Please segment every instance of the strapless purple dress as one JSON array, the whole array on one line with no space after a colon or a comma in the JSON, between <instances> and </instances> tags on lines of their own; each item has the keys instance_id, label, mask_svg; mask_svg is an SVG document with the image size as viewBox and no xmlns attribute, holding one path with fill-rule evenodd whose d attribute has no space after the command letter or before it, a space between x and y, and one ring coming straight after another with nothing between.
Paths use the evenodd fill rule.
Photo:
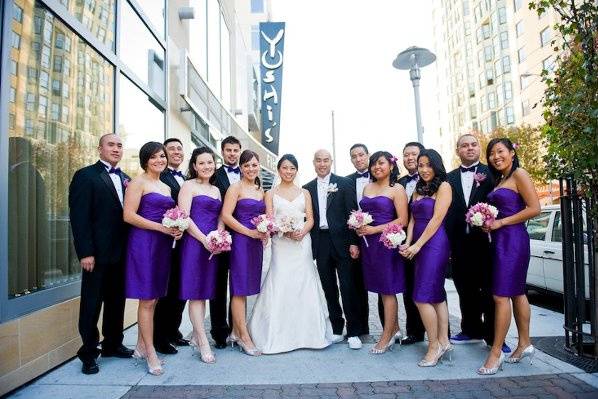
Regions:
<instances>
[{"instance_id":1,"label":"strapless purple dress","mask_svg":"<svg viewBox=\"0 0 598 399\"><path fill-rule=\"evenodd\" d=\"M232 242L230 257L230 287L231 295L236 296L248 296L260 293L263 254L263 245L261 240L252 238L243 234L231 230ZM265 204L263 200L256 200L248 198L244 198L237 201L233 216L236 220L247 228L254 230L255 226L251 223L251 219L265 213Z\"/></svg>"},{"instance_id":2,"label":"strapless purple dress","mask_svg":"<svg viewBox=\"0 0 598 399\"><path fill-rule=\"evenodd\" d=\"M415 268L413 298L414 302L425 303L440 303L446 301L446 293L444 288L445 276L450 254L450 246L443 222L436 232L423 246L415 257ZM427 226L433 216L435 203L435 199L430 197L425 197L411 202L411 211L414 218L413 243L417 241Z\"/></svg>"},{"instance_id":3,"label":"strapless purple dress","mask_svg":"<svg viewBox=\"0 0 598 399\"><path fill-rule=\"evenodd\" d=\"M503 297L512 297L525 294L526 278L530 260L530 239L524 223L505 226L492 232L493 269L492 294ZM499 212L497 220L516 214L526 207L525 203L521 196L515 191L502 187L490 193L487 198L488 202L496 207Z\"/></svg>"},{"instance_id":4,"label":"strapless purple dress","mask_svg":"<svg viewBox=\"0 0 598 399\"><path fill-rule=\"evenodd\" d=\"M386 295L394 295L405 291L405 278L404 261L397 249L389 249L385 247L383 243L379 241L381 233L366 236L368 246L366 246L363 238L360 238L362 268L365 286L368 291ZM373 219L372 227L387 223L397 218L395 207L392 199L384 196L368 197L364 196L360 202L360 206L363 211L369 213Z\"/></svg>"},{"instance_id":5,"label":"strapless purple dress","mask_svg":"<svg viewBox=\"0 0 598 399\"><path fill-rule=\"evenodd\" d=\"M144 229L132 226L130 230L126 257L125 280L126 297L130 298L147 300L160 298L166 295L171 264L173 237L157 231ZM142 195L137 213L144 218L161 224L164 213L175 206L175 201L170 197L155 192Z\"/></svg>"},{"instance_id":6,"label":"strapless purple dress","mask_svg":"<svg viewBox=\"0 0 598 399\"><path fill-rule=\"evenodd\" d=\"M181 241L180 284L179 298L186 300L203 300L215 298L216 290L217 258L216 255L209 259L211 254L201 243L186 232ZM206 235L212 231L217 230L218 224L218 217L223 203L218 199L203 195L198 195L193 197L190 212L190 216L201 232Z\"/></svg>"}]
</instances>

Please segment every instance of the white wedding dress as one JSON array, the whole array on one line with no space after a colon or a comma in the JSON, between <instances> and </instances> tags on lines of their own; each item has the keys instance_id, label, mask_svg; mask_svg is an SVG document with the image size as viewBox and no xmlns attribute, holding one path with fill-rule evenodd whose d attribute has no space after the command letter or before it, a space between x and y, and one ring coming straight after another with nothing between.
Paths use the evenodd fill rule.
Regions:
<instances>
[{"instance_id":1,"label":"white wedding dress","mask_svg":"<svg viewBox=\"0 0 598 399\"><path fill-rule=\"evenodd\" d=\"M282 353L301 348L321 349L330 345L333 333L328 314L327 305L317 270L313 261L310 235L308 233L300 242L284 237L274 236L272 240L272 253L270 267L262 286L248 324L250 334L257 348L266 354ZM299 228L303 228L305 213L305 196L303 192L291 202L278 195L273 195L274 214L276 219L286 216L292 216L301 222Z\"/></svg>"}]
</instances>

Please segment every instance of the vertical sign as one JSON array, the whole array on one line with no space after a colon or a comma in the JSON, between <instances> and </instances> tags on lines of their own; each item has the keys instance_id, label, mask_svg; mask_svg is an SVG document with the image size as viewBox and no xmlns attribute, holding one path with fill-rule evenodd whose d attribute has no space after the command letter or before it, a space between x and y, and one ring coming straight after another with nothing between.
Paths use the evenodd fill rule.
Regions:
<instances>
[{"instance_id":1,"label":"vertical sign","mask_svg":"<svg viewBox=\"0 0 598 399\"><path fill-rule=\"evenodd\" d=\"M278 154L280 130L281 93L282 89L282 73L284 46L285 22L267 22L265 23L260 23L260 53L261 101L261 140L263 145L275 154Z\"/></svg>"}]
</instances>

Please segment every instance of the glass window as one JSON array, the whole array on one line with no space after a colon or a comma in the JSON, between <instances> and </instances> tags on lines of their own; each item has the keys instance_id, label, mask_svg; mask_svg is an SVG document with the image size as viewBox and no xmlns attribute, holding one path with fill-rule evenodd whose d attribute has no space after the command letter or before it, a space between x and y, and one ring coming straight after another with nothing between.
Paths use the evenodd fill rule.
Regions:
<instances>
[{"instance_id":1,"label":"glass window","mask_svg":"<svg viewBox=\"0 0 598 399\"><path fill-rule=\"evenodd\" d=\"M553 227L552 236L551 240L554 242L562 242L562 227L561 222L560 211L555 212L555 217L553 223Z\"/></svg>"},{"instance_id":2,"label":"glass window","mask_svg":"<svg viewBox=\"0 0 598 399\"><path fill-rule=\"evenodd\" d=\"M120 40L120 53L123 61L136 75L142 82L146 84L157 94L164 99L165 78L164 69L164 50L131 7L129 3L125 2L123 6L121 37L126 39Z\"/></svg>"},{"instance_id":3,"label":"glass window","mask_svg":"<svg viewBox=\"0 0 598 399\"><path fill-rule=\"evenodd\" d=\"M502 60L498 60L494 63L495 75L495 76L499 77L502 73L502 64L501 66Z\"/></svg>"},{"instance_id":4,"label":"glass window","mask_svg":"<svg viewBox=\"0 0 598 399\"><path fill-rule=\"evenodd\" d=\"M512 107L511 106L507 106L506 108L505 106L505 119L508 125L509 124L513 124L514 122L514 112Z\"/></svg>"},{"instance_id":5,"label":"glass window","mask_svg":"<svg viewBox=\"0 0 598 399\"><path fill-rule=\"evenodd\" d=\"M523 101L522 102L522 115L525 116L529 115L531 111L529 100L525 100Z\"/></svg>"},{"instance_id":6,"label":"glass window","mask_svg":"<svg viewBox=\"0 0 598 399\"><path fill-rule=\"evenodd\" d=\"M28 68L24 84L27 89L24 106L12 108L9 112L16 120L25 121L9 131L8 144L8 184L8 206L10 210L8 217L8 297L13 298L80 280L80 266L72 243L69 220L68 199L68 186L71 178L76 170L97 160L97 145L100 135L113 130L113 67L50 13L41 3L29 0L29 6L24 6L24 21L33 21L35 14L50 27L50 38L60 31L70 38L74 51L86 54L90 60L89 66L84 64L77 65L78 74L86 75L90 85L78 86L76 79L52 70L40 70L41 66L34 52L21 50L14 54L21 68ZM90 122L85 130L79 130L73 125L68 111L62 104L62 97L48 96L46 89L49 83L56 81L64 87L67 82L75 94L86 93L93 99L87 108L76 110L80 115L87 115ZM34 34L34 23L23 25L23 49L34 48L33 43L43 41L42 36ZM52 123L49 119L62 117L62 124ZM39 86L36 79L38 72L40 77Z\"/></svg>"},{"instance_id":7,"label":"glass window","mask_svg":"<svg viewBox=\"0 0 598 399\"><path fill-rule=\"evenodd\" d=\"M512 85L510 81L507 81L503 83L503 87L504 99L506 101L510 100L512 97Z\"/></svg>"},{"instance_id":8,"label":"glass window","mask_svg":"<svg viewBox=\"0 0 598 399\"><path fill-rule=\"evenodd\" d=\"M18 73L18 66L16 61L15 60L11 60L10 62L11 70L11 74L16 76Z\"/></svg>"},{"instance_id":9,"label":"glass window","mask_svg":"<svg viewBox=\"0 0 598 399\"><path fill-rule=\"evenodd\" d=\"M500 24L505 24L507 21L506 8L504 7L500 7L498 10L498 19Z\"/></svg>"},{"instance_id":10,"label":"glass window","mask_svg":"<svg viewBox=\"0 0 598 399\"><path fill-rule=\"evenodd\" d=\"M12 39L11 43L13 48L18 49L16 50L20 49L21 37L19 34L13 31Z\"/></svg>"},{"instance_id":11,"label":"glass window","mask_svg":"<svg viewBox=\"0 0 598 399\"><path fill-rule=\"evenodd\" d=\"M221 94L221 70L220 47L220 8L218 0L208 0L208 19L207 23L208 29L208 81L212 89L219 98Z\"/></svg>"},{"instance_id":12,"label":"glass window","mask_svg":"<svg viewBox=\"0 0 598 399\"><path fill-rule=\"evenodd\" d=\"M541 31L540 34L540 41L541 47L543 47L550 44L552 36L551 35L551 31L549 27L547 27Z\"/></svg>"},{"instance_id":13,"label":"glass window","mask_svg":"<svg viewBox=\"0 0 598 399\"><path fill-rule=\"evenodd\" d=\"M195 66L198 68L199 72L204 79L207 79L207 24L206 20L207 6L206 0L192 0L191 3L195 10L195 18L189 21L189 28L190 32L189 37L190 44L189 53L190 58Z\"/></svg>"},{"instance_id":14,"label":"glass window","mask_svg":"<svg viewBox=\"0 0 598 399\"><path fill-rule=\"evenodd\" d=\"M503 73L507 73L511 71L510 56L506 56L502 58L502 67Z\"/></svg>"},{"instance_id":15,"label":"glass window","mask_svg":"<svg viewBox=\"0 0 598 399\"><path fill-rule=\"evenodd\" d=\"M530 80L530 76L522 75L520 77L520 84L521 90L522 90L526 89L529 85Z\"/></svg>"},{"instance_id":16,"label":"glass window","mask_svg":"<svg viewBox=\"0 0 598 399\"><path fill-rule=\"evenodd\" d=\"M159 37L164 37L164 29L165 21L164 14L165 16L164 0L137 0L143 11L143 12L148 18L153 26L157 31Z\"/></svg>"},{"instance_id":17,"label":"glass window","mask_svg":"<svg viewBox=\"0 0 598 399\"><path fill-rule=\"evenodd\" d=\"M264 0L251 0L251 12L254 13L263 13L264 11Z\"/></svg>"},{"instance_id":18,"label":"glass window","mask_svg":"<svg viewBox=\"0 0 598 399\"><path fill-rule=\"evenodd\" d=\"M525 49L526 48L522 47L518 50L518 62L521 63L526 59L526 54Z\"/></svg>"},{"instance_id":19,"label":"glass window","mask_svg":"<svg viewBox=\"0 0 598 399\"><path fill-rule=\"evenodd\" d=\"M548 57L542 61L542 66L544 71L545 70L548 72L553 72L554 68L554 62L552 58L553 57Z\"/></svg>"},{"instance_id":20,"label":"glass window","mask_svg":"<svg viewBox=\"0 0 598 399\"><path fill-rule=\"evenodd\" d=\"M515 27L516 33L516 37L520 37L524 32L524 25L523 21L518 21Z\"/></svg>"},{"instance_id":21,"label":"glass window","mask_svg":"<svg viewBox=\"0 0 598 399\"><path fill-rule=\"evenodd\" d=\"M530 239L539 240L544 241L545 240L551 213L552 212L541 212L541 214L531 219L527 222L527 229Z\"/></svg>"},{"instance_id":22,"label":"glass window","mask_svg":"<svg viewBox=\"0 0 598 399\"><path fill-rule=\"evenodd\" d=\"M41 66L45 68L50 68L50 55L51 51L49 46L44 46L42 47L41 56Z\"/></svg>"},{"instance_id":23,"label":"glass window","mask_svg":"<svg viewBox=\"0 0 598 399\"><path fill-rule=\"evenodd\" d=\"M260 38L259 25L252 25L251 30L251 46L252 50L257 51L261 50L260 49Z\"/></svg>"},{"instance_id":24,"label":"glass window","mask_svg":"<svg viewBox=\"0 0 598 399\"><path fill-rule=\"evenodd\" d=\"M128 79L124 75L120 75L120 119L118 122L118 134L121 136L125 150L121 167L131 176L136 176L142 172L139 162L139 150L143 144L149 141L156 141L160 142L164 141L164 113L154 106L143 92Z\"/></svg>"},{"instance_id":25,"label":"glass window","mask_svg":"<svg viewBox=\"0 0 598 399\"><path fill-rule=\"evenodd\" d=\"M79 21L101 42L108 46L109 48L114 49L114 37L116 17L115 10L116 0L90 0L82 1L78 1L62 2L65 9ZM150 3L157 3L159 0L149 0ZM145 3L142 0L138 0L138 2Z\"/></svg>"},{"instance_id":26,"label":"glass window","mask_svg":"<svg viewBox=\"0 0 598 399\"><path fill-rule=\"evenodd\" d=\"M508 49L509 45L508 36L508 32L506 31L500 33L500 47L502 50L507 49Z\"/></svg>"},{"instance_id":27,"label":"glass window","mask_svg":"<svg viewBox=\"0 0 598 399\"><path fill-rule=\"evenodd\" d=\"M513 6L515 11L516 11L520 9L523 3L523 0L513 0Z\"/></svg>"},{"instance_id":28,"label":"glass window","mask_svg":"<svg viewBox=\"0 0 598 399\"><path fill-rule=\"evenodd\" d=\"M231 76L230 53L230 34L227 26L222 15L220 24L221 32L221 53L222 75L222 101L226 109L230 109L231 107L230 103L231 89Z\"/></svg>"},{"instance_id":29,"label":"glass window","mask_svg":"<svg viewBox=\"0 0 598 399\"><path fill-rule=\"evenodd\" d=\"M490 109L494 109L496 106L496 93L494 92L489 92L488 95L488 106Z\"/></svg>"},{"instance_id":30,"label":"glass window","mask_svg":"<svg viewBox=\"0 0 598 399\"><path fill-rule=\"evenodd\" d=\"M493 47L491 46L486 46L484 49L484 59L487 63L488 62L492 61L493 57Z\"/></svg>"},{"instance_id":31,"label":"glass window","mask_svg":"<svg viewBox=\"0 0 598 399\"><path fill-rule=\"evenodd\" d=\"M13 103L16 101L16 91L14 87L10 87L9 94L9 101Z\"/></svg>"},{"instance_id":32,"label":"glass window","mask_svg":"<svg viewBox=\"0 0 598 399\"><path fill-rule=\"evenodd\" d=\"M22 23L23 21L23 9L19 6L17 4L13 3L14 14L13 15L14 18L17 22Z\"/></svg>"},{"instance_id":33,"label":"glass window","mask_svg":"<svg viewBox=\"0 0 598 399\"><path fill-rule=\"evenodd\" d=\"M488 23L483 25L482 26L482 30L483 38L486 39L490 38L490 37L492 33L491 25Z\"/></svg>"}]
</instances>

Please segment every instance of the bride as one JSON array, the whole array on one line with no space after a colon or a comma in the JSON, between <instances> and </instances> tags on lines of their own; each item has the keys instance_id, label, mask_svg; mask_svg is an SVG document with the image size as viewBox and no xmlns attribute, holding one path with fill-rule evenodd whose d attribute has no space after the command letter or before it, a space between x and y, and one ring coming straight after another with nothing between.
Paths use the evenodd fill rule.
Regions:
<instances>
[{"instance_id":1,"label":"bride","mask_svg":"<svg viewBox=\"0 0 598 399\"><path fill-rule=\"evenodd\" d=\"M280 233L272 239L272 253L270 267L255 305L249 323L248 328L255 344L264 354L270 354L286 352L301 348L321 349L333 343L334 339L326 302L317 270L312 258L311 239L309 234L314 222L310 194L293 183L298 171L298 163L294 155L284 154L277 165L281 183L265 194L266 213L274 215L278 226L287 226L288 232Z\"/></svg>"}]
</instances>

